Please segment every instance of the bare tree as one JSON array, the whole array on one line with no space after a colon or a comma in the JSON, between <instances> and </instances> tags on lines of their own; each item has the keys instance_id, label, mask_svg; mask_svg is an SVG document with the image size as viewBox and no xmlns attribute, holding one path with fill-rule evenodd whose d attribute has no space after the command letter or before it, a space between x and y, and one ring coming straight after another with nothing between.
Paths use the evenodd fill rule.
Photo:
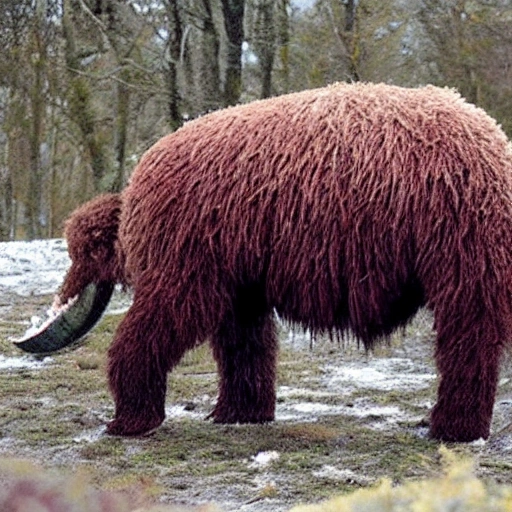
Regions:
<instances>
[{"instance_id":1,"label":"bare tree","mask_svg":"<svg viewBox=\"0 0 512 512\"><path fill-rule=\"evenodd\" d=\"M281 93L288 93L290 88L290 17L289 13L291 10L290 0L277 0L276 26L277 26L276 32L279 60L278 58L279 68L279 72L281 88Z\"/></svg>"},{"instance_id":2,"label":"bare tree","mask_svg":"<svg viewBox=\"0 0 512 512\"><path fill-rule=\"evenodd\" d=\"M428 47L427 58L437 75L437 82L455 87L470 101L483 107L501 121L506 131L512 134L512 122L510 118L510 110L512 106L512 94L510 90L510 82L512 78L512 3L499 1L435 0L422 0L419 12L419 19L426 36Z\"/></svg>"},{"instance_id":3,"label":"bare tree","mask_svg":"<svg viewBox=\"0 0 512 512\"><path fill-rule=\"evenodd\" d=\"M359 81L360 77L359 68L361 55L360 42L360 32L358 26L358 21L357 10L358 2L355 0L348 0L344 2L345 10L345 24L342 38L346 47L348 63L348 72L351 81Z\"/></svg>"},{"instance_id":4,"label":"bare tree","mask_svg":"<svg viewBox=\"0 0 512 512\"><path fill-rule=\"evenodd\" d=\"M2 82L5 110L2 121L4 145L7 154L3 161L6 166L2 171L2 180L6 196L5 217L8 222L16 222L18 205L23 217L26 237L32 239L44 235L47 221L44 208L45 199L44 192L46 168L42 159L42 153L46 138L46 122L52 67L49 63L49 48L53 44L52 54L55 50L55 28L51 21L56 9L55 1L45 0L15 2L11 0L7 0L0 5L2 24L0 40L3 49L0 66L4 68L5 76ZM14 231L11 226L4 226L3 233Z\"/></svg>"},{"instance_id":5,"label":"bare tree","mask_svg":"<svg viewBox=\"0 0 512 512\"><path fill-rule=\"evenodd\" d=\"M444 79L457 86L464 96L470 101L478 103L480 95L480 88L477 70L479 66L478 61L481 56L479 50L484 27L475 25L467 16L466 9L466 0L445 1L441 0L425 0L419 12L421 22L431 44L430 58L435 62L438 69Z\"/></svg>"},{"instance_id":6,"label":"bare tree","mask_svg":"<svg viewBox=\"0 0 512 512\"><path fill-rule=\"evenodd\" d=\"M87 64L98 52L98 48L91 46L80 45L75 27L80 26L79 20L84 21L77 4L73 9L73 0L63 0L62 28L65 45L65 57L69 83L69 100L70 116L80 129L83 142L89 157L96 191L104 190L103 180L110 170L110 164L107 152L107 141L101 136L97 126L97 115L94 107L92 85L87 73Z\"/></svg>"},{"instance_id":7,"label":"bare tree","mask_svg":"<svg viewBox=\"0 0 512 512\"><path fill-rule=\"evenodd\" d=\"M220 48L220 40L219 29L215 21L213 8L211 0L188 0L186 10L186 23L190 24L191 29L186 41L191 54L191 67L186 71L189 90L189 99L188 104L190 112L193 116L219 108L223 103L221 87L219 60Z\"/></svg>"},{"instance_id":8,"label":"bare tree","mask_svg":"<svg viewBox=\"0 0 512 512\"><path fill-rule=\"evenodd\" d=\"M45 114L46 99L44 93L44 83L47 64L47 44L45 40L46 30L46 0L37 0L35 6L35 15L31 33L33 65L33 80L29 90L29 105L32 121L29 136L30 169L29 178L29 195L26 202L27 227L27 235L30 240L40 238L42 234L41 220L43 172L41 157L41 147L43 140L43 125Z\"/></svg>"},{"instance_id":9,"label":"bare tree","mask_svg":"<svg viewBox=\"0 0 512 512\"><path fill-rule=\"evenodd\" d=\"M15 119L20 117L12 115L20 103L18 90L21 86L18 71L20 66L15 66L15 61L21 62L19 51L22 47L21 43L28 30L28 22L31 12L30 6L25 2L6 1L0 4L0 44L2 48L0 55L0 181L0 240L7 240L14 232L15 203L14 176L12 161L13 152L11 147L17 130Z\"/></svg>"},{"instance_id":10,"label":"bare tree","mask_svg":"<svg viewBox=\"0 0 512 512\"><path fill-rule=\"evenodd\" d=\"M258 61L259 72L261 84L261 89L260 98L269 98L272 94L272 76L276 47L275 11L276 5L275 0L253 0L253 11L254 25L252 29L252 36L251 40L254 51Z\"/></svg>"},{"instance_id":11,"label":"bare tree","mask_svg":"<svg viewBox=\"0 0 512 512\"><path fill-rule=\"evenodd\" d=\"M227 36L226 69L224 83L224 101L225 105L235 105L239 101L242 88L242 46L244 39L244 22L245 0L221 0L225 31Z\"/></svg>"},{"instance_id":12,"label":"bare tree","mask_svg":"<svg viewBox=\"0 0 512 512\"><path fill-rule=\"evenodd\" d=\"M176 130L182 123L182 118L180 108L180 101L181 97L179 89L179 80L178 76L180 63L184 61L185 55L184 53L186 48L184 38L184 34L178 2L175 0L166 0L165 6L169 29L168 40L168 54L166 74L167 78L166 82L169 92L169 123L172 131Z\"/></svg>"}]
</instances>

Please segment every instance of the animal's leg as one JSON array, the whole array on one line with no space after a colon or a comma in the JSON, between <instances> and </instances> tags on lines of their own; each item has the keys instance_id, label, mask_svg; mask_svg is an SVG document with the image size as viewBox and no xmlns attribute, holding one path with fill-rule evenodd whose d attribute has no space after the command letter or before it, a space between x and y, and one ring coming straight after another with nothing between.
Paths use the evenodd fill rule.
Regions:
<instances>
[{"instance_id":1,"label":"animal's leg","mask_svg":"<svg viewBox=\"0 0 512 512\"><path fill-rule=\"evenodd\" d=\"M165 398L168 371L177 364L188 347L177 339L163 309L156 298L136 298L119 327L109 351L108 373L110 388L116 404L115 419L107 425L108 434L131 436L142 435L153 430L163 422L165 415Z\"/></svg>"},{"instance_id":2,"label":"animal's leg","mask_svg":"<svg viewBox=\"0 0 512 512\"><path fill-rule=\"evenodd\" d=\"M240 292L234 309L225 318L219 330L212 338L213 353L218 365L220 379L218 401L211 415L216 423L260 423L274 420L276 399L275 388L277 353L278 347L273 315L266 307L262 297L255 289Z\"/></svg>"},{"instance_id":3,"label":"animal's leg","mask_svg":"<svg viewBox=\"0 0 512 512\"><path fill-rule=\"evenodd\" d=\"M438 335L436 359L440 375L437 403L432 411L430 432L432 437L444 441L467 442L482 438L488 439L499 374L499 366L506 334L499 328L500 322L490 315L481 314L477 324L467 329L462 320L458 326L451 320L449 329L438 325Z\"/></svg>"}]
</instances>

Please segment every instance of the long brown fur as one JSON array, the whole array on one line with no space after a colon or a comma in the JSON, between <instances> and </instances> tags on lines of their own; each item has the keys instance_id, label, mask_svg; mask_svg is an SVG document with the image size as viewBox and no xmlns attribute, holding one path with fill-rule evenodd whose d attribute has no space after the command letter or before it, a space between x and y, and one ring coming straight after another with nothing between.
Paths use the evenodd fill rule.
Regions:
<instances>
[{"instance_id":1,"label":"long brown fur","mask_svg":"<svg viewBox=\"0 0 512 512\"><path fill-rule=\"evenodd\" d=\"M68 251L73 264L67 274L59 294L62 304L77 295L91 282L112 281L124 284L124 272L120 259L117 255L117 236L121 206L121 197L117 194L106 194L90 201L73 212L72 216L67 221L65 227L65 234L67 241Z\"/></svg>"},{"instance_id":2,"label":"long brown fur","mask_svg":"<svg viewBox=\"0 0 512 512\"><path fill-rule=\"evenodd\" d=\"M273 308L282 316L316 332L354 331L368 349L409 320L422 304L433 309L437 333L436 358L440 376L439 399L432 413L431 435L442 440L467 441L488 436L502 350L511 341L512 187L512 151L507 139L494 120L450 90L431 87L412 89L370 84L339 85L288 95L216 112L192 122L156 143L143 157L123 194L115 263L135 292L133 305L122 322L110 349L109 378L116 405L116 417L107 429L113 434L141 434L159 425L164 418L166 376L186 351L209 338L219 367L221 393L212 417L219 422L259 422L274 419L277 342L272 320Z\"/></svg>"}]
</instances>

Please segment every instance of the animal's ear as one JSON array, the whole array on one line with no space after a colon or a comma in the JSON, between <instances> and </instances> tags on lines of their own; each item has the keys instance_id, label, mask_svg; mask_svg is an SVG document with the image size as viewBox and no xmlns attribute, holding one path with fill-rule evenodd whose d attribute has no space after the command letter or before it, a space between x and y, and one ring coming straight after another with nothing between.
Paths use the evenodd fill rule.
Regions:
<instances>
[{"instance_id":1,"label":"animal's ear","mask_svg":"<svg viewBox=\"0 0 512 512\"><path fill-rule=\"evenodd\" d=\"M99 262L104 262L109 259L109 256L113 256L112 251L109 251L108 248L102 245L96 245L89 251L89 255L94 261Z\"/></svg>"},{"instance_id":2,"label":"animal's ear","mask_svg":"<svg viewBox=\"0 0 512 512\"><path fill-rule=\"evenodd\" d=\"M102 262L106 262L111 258L115 257L115 247L121 207L121 200L118 194L107 194L96 198L77 209L65 223L65 233L68 243L68 249L72 260L84 258Z\"/></svg>"},{"instance_id":3,"label":"animal's ear","mask_svg":"<svg viewBox=\"0 0 512 512\"><path fill-rule=\"evenodd\" d=\"M88 256L97 261L106 261L115 256L115 241L117 232L112 232L112 230L97 228L90 230L87 242L88 252Z\"/></svg>"}]
</instances>

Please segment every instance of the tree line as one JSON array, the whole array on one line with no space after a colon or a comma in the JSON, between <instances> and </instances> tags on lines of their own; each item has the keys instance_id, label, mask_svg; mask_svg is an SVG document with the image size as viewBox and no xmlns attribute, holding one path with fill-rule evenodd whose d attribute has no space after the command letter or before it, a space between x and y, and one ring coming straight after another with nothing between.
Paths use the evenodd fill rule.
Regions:
<instances>
[{"instance_id":1,"label":"tree line","mask_svg":"<svg viewBox=\"0 0 512 512\"><path fill-rule=\"evenodd\" d=\"M374 81L413 87L428 83L457 88L468 100L484 108L501 123L508 135L512 137L512 0L273 0L0 0L0 240L61 236L62 222L74 207L101 192L122 190L140 154L165 133L178 129L185 121L217 109L257 99L320 86L337 81Z\"/></svg>"}]
</instances>

